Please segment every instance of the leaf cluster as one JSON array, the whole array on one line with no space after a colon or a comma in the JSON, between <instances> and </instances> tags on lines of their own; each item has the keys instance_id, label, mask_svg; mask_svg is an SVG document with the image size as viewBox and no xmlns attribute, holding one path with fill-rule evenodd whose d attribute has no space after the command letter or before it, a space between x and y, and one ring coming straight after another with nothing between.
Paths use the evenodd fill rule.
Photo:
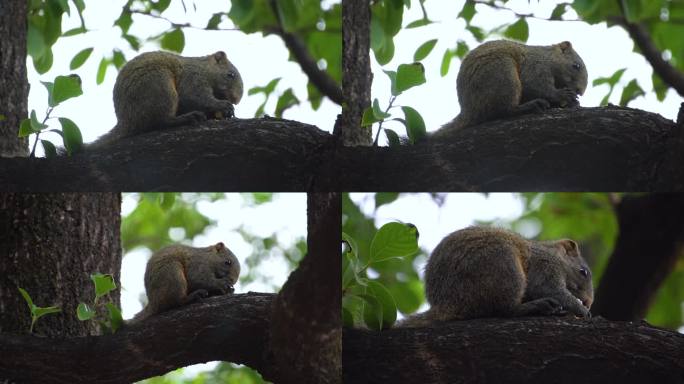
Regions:
<instances>
[{"instance_id":1,"label":"leaf cluster","mask_svg":"<svg viewBox=\"0 0 684 384\"><path fill-rule=\"evenodd\" d=\"M94 320L103 328L114 334L123 324L123 320L120 309L110 301L103 303L100 299L104 297L117 288L112 275L108 274L95 273L90 275L94 285L95 296L91 305L83 302L79 303L77 310L77 316L79 320L83 321ZM108 314L100 315L105 308Z\"/></svg>"}]
</instances>

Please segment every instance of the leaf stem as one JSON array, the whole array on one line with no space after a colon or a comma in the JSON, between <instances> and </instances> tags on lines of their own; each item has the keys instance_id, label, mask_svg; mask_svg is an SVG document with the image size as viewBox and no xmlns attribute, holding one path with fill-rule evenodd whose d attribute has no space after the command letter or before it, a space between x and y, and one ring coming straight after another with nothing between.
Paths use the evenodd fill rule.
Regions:
<instances>
[{"instance_id":1,"label":"leaf stem","mask_svg":"<svg viewBox=\"0 0 684 384\"><path fill-rule=\"evenodd\" d=\"M379 122L378 130L375 139L374 138L373 146L378 146L378 144L379 136L382 130L382 126L385 120L386 119L384 119ZM394 102L395 101L397 96L392 95L389 101L389 102L388 106L384 112L387 114L392 107Z\"/></svg>"}]
</instances>

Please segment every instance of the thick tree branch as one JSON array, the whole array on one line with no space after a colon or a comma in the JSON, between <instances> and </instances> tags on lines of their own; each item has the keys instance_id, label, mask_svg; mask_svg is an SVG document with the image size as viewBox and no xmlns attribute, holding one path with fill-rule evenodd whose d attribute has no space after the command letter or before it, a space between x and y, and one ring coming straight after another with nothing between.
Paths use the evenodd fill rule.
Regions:
<instances>
[{"instance_id":1,"label":"thick tree branch","mask_svg":"<svg viewBox=\"0 0 684 384\"><path fill-rule=\"evenodd\" d=\"M0 382L21 383L130 383L144 378L162 374L183 366L217 360L245 364L261 372L265 379L277 381L278 377L268 376L269 357L263 352L267 347L270 309L274 294L249 293L215 297L154 316L138 324L127 326L114 335L66 338L43 338L35 336L0 334Z\"/></svg>"},{"instance_id":2,"label":"thick tree branch","mask_svg":"<svg viewBox=\"0 0 684 384\"><path fill-rule=\"evenodd\" d=\"M655 195L629 196L622 200L617 207L617 215L619 226L619 235L614 250L596 293L596 300L592 308L592 313L614 320L636 320L644 317L654 297L665 278L671 273L678 258L684 254L684 194L656 194Z\"/></svg>"},{"instance_id":3,"label":"thick tree branch","mask_svg":"<svg viewBox=\"0 0 684 384\"><path fill-rule=\"evenodd\" d=\"M609 322L603 319L579 320L568 318L520 318L516 319L485 319L452 322L429 328L400 328L382 332L348 329L343 330L343 381L351 383L587 383L684 383L684 335L652 327L645 323Z\"/></svg>"},{"instance_id":4,"label":"thick tree branch","mask_svg":"<svg viewBox=\"0 0 684 384\"><path fill-rule=\"evenodd\" d=\"M350 146L367 146L372 143L371 126L362 127L361 123L364 110L371 105L370 101L372 80L372 73L370 67L370 27L371 15L370 2L366 0L354 1L344 0L342 4L343 44L342 71L342 90L344 97L343 112L336 125L334 133L336 137L340 137L343 144Z\"/></svg>"},{"instance_id":5,"label":"thick tree branch","mask_svg":"<svg viewBox=\"0 0 684 384\"><path fill-rule=\"evenodd\" d=\"M341 305L341 265L339 261L339 245L341 241L341 199L339 193L308 193L307 213L308 219L308 253L297 269L290 276L274 302L271 329L272 352L280 379L278 383L340 383L342 370L341 361L342 342L340 309Z\"/></svg>"},{"instance_id":6,"label":"thick tree branch","mask_svg":"<svg viewBox=\"0 0 684 384\"><path fill-rule=\"evenodd\" d=\"M450 136L400 148L376 147L337 147L331 135L312 126L296 122L270 118L206 122L199 126L160 131L122 140L107 149L69 158L47 159L0 159L0 185L3 189L40 191L51 190L181 190L204 191L225 190L337 191L346 190L371 191L507 191L514 190L672 191L682 187L676 180L683 180L684 169L672 160L683 152L682 127L655 114L629 108L608 107L573 110L551 110L543 113L496 121L459 130Z\"/></svg>"}]
</instances>

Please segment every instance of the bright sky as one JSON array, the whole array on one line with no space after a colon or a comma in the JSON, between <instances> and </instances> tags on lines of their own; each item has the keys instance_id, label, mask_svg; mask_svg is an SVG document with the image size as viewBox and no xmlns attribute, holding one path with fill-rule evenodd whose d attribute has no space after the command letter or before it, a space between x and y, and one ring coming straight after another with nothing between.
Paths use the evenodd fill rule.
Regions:
<instances>
[{"instance_id":1,"label":"bright sky","mask_svg":"<svg viewBox=\"0 0 684 384\"><path fill-rule=\"evenodd\" d=\"M424 42L435 38L439 39L434 49L423 62L426 70L427 83L407 91L396 99L395 105L407 105L416 108L424 119L428 130L434 130L453 119L459 111L456 93L456 77L460 64L459 60L453 59L447 77L440 77L440 67L443 54L446 50L455 48L458 40L464 40L472 50L478 44L465 28L465 21L456 18L462 7L463 1L426 0L425 5L429 18L438 23L415 29L402 29L395 39L395 55L390 63L381 67L372 59L374 76L372 97L379 99L381 108L386 108L390 97L390 82L381 69L396 70L399 64L412 62L415 50ZM647 93L646 97L638 97L628 106L658 113L670 119L674 119L683 100L671 89L664 102L658 102L654 93L648 92L652 87L651 77L652 69L642 56L633 52L633 43L626 32L619 27L606 28L605 23L592 26L582 22L550 22L528 18L530 35L527 45L549 45L568 40L583 59L589 71L589 86L580 100L581 106L596 107L608 91L607 84L592 88L591 81L599 77L608 77L621 68L628 68L619 84L624 87L634 76ZM476 5L477 13L471 23L489 29L514 21L515 15L507 11L497 11L483 5ZM512 0L505 5L522 14L533 13L538 16L548 18L556 4L566 1L550 0L539 1L531 0ZM404 12L404 25L421 18L423 13L415 0L410 10ZM619 102L622 89L618 87L609 100L615 104ZM400 134L405 132L401 123L391 122L385 127L394 127ZM577 15L571 11L564 17L576 20ZM396 116L403 118L403 113L397 109Z\"/></svg>"}]
</instances>

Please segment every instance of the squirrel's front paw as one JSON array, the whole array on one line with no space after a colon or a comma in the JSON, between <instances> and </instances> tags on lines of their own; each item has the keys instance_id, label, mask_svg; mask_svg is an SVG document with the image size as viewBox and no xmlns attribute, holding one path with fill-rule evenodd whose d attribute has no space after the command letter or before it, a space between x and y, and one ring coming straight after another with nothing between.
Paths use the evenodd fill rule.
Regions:
<instances>
[{"instance_id":1,"label":"squirrel's front paw","mask_svg":"<svg viewBox=\"0 0 684 384\"><path fill-rule=\"evenodd\" d=\"M579 106L578 96L576 92L569 88L558 89L559 106L562 108L570 108Z\"/></svg>"}]
</instances>

